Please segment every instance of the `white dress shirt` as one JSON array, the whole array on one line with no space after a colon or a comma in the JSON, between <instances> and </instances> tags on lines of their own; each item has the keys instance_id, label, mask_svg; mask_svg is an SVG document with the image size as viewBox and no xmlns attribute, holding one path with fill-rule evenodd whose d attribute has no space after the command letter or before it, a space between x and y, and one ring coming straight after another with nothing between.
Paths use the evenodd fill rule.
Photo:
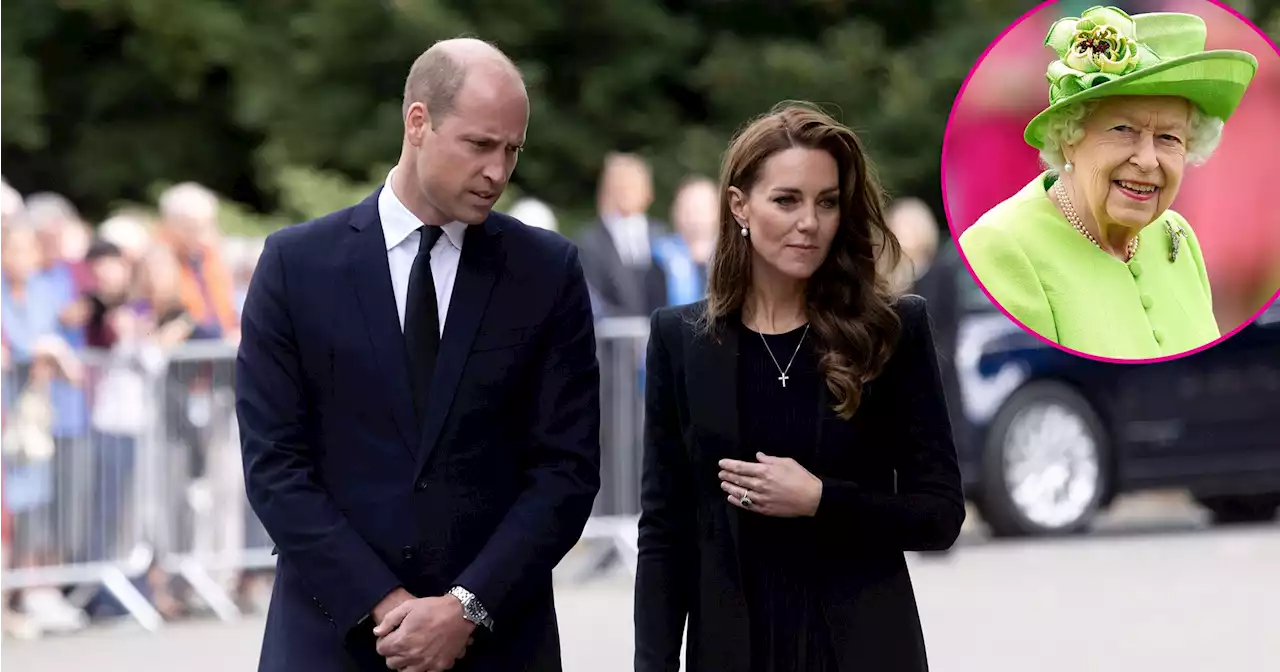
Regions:
<instances>
[{"instance_id":1,"label":"white dress shirt","mask_svg":"<svg viewBox=\"0 0 1280 672\"><path fill-rule=\"evenodd\" d=\"M378 207L387 253L395 299L402 331L405 323L407 293L412 265L417 254L421 233L417 230L424 225L402 202L393 191L391 178L394 168L388 175L384 188L379 194ZM466 229L466 223L454 221L443 226L443 232L431 252L430 264L435 286L440 332L442 337L454 286Z\"/></svg>"},{"instance_id":2,"label":"white dress shirt","mask_svg":"<svg viewBox=\"0 0 1280 672\"><path fill-rule=\"evenodd\" d=\"M649 237L649 223L645 215L634 215L626 217L605 217L604 223L624 264L631 266L647 266L651 264L652 260Z\"/></svg>"}]
</instances>

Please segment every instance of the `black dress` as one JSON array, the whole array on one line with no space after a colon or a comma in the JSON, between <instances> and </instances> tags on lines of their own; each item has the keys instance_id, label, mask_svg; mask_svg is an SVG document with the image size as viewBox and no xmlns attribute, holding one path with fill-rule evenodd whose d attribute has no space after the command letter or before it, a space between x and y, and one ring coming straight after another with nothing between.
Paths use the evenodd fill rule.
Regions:
<instances>
[{"instance_id":1,"label":"black dress","mask_svg":"<svg viewBox=\"0 0 1280 672\"><path fill-rule=\"evenodd\" d=\"M821 535L810 518L780 518L745 512L741 516L740 562L750 620L752 672L833 672L837 669L831 636L809 562L821 552ZM814 334L802 327L785 334L763 335L739 324L738 390L739 418L744 458L754 461L756 452L793 459L812 471L819 423L822 383L813 346ZM780 379L782 370L786 372L785 387Z\"/></svg>"}]
</instances>

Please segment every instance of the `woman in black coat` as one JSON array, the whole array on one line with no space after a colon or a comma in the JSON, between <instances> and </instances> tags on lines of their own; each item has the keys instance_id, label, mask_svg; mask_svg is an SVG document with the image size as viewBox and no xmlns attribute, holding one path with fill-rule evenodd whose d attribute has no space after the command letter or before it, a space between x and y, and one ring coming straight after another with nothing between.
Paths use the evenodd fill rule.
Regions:
<instances>
[{"instance_id":1,"label":"woman in black coat","mask_svg":"<svg viewBox=\"0 0 1280 672\"><path fill-rule=\"evenodd\" d=\"M646 368L646 428L635 608L636 671L680 670L682 635L688 625L688 669L692 672L906 672L927 669L925 645L903 551L945 550L955 542L965 516L964 498L924 300L914 295L894 300L876 269L876 255L899 253L881 215L883 196L856 135L813 107L789 103L760 118L738 134L726 155L722 175L722 228L710 273L708 299L697 304L659 310L653 315Z\"/></svg>"}]
</instances>

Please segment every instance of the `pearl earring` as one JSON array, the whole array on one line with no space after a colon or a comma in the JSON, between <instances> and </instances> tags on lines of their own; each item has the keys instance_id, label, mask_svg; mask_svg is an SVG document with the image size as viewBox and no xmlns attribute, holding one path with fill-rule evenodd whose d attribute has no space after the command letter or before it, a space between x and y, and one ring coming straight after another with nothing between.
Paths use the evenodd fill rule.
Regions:
<instances>
[{"instance_id":1,"label":"pearl earring","mask_svg":"<svg viewBox=\"0 0 1280 672\"><path fill-rule=\"evenodd\" d=\"M743 238L747 238L749 236L749 232L746 226L740 224L740 234Z\"/></svg>"},{"instance_id":2,"label":"pearl earring","mask_svg":"<svg viewBox=\"0 0 1280 672\"><path fill-rule=\"evenodd\" d=\"M1073 169L1073 164L1069 161L1067 161L1064 166L1064 170L1067 172L1071 172Z\"/></svg>"}]
</instances>

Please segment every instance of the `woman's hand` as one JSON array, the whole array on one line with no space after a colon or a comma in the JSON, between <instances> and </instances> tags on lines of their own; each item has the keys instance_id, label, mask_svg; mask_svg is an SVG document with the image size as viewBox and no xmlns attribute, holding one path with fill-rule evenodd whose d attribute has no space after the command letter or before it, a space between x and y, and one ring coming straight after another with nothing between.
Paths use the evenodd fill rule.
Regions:
<instances>
[{"instance_id":1,"label":"woman's hand","mask_svg":"<svg viewBox=\"0 0 1280 672\"><path fill-rule=\"evenodd\" d=\"M739 508L761 514L776 517L798 517L813 516L817 511L822 495L822 482L793 459L772 457L763 453L756 453L757 463L726 459L719 461L721 486L728 495L728 501ZM747 496L748 502L744 504L743 495Z\"/></svg>"}]
</instances>

